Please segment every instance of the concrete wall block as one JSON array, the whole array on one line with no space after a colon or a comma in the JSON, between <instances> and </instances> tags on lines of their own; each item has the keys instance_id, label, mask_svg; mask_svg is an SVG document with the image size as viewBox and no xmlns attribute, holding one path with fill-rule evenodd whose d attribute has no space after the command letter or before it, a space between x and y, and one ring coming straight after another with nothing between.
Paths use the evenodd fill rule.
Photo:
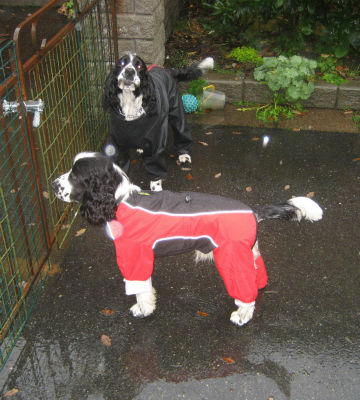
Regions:
<instances>
[{"instance_id":1,"label":"concrete wall block","mask_svg":"<svg viewBox=\"0 0 360 400\"><path fill-rule=\"evenodd\" d=\"M348 108L356 110L360 110L360 88L359 81L355 83L347 83L339 86L338 93L338 100L335 108L341 109Z\"/></svg>"},{"instance_id":2,"label":"concrete wall block","mask_svg":"<svg viewBox=\"0 0 360 400\"><path fill-rule=\"evenodd\" d=\"M242 101L244 94L244 80L219 80L208 78L205 75L203 79L207 80L209 85L212 84L216 87L214 89L225 93L226 97L226 102Z\"/></svg>"},{"instance_id":3,"label":"concrete wall block","mask_svg":"<svg viewBox=\"0 0 360 400\"><path fill-rule=\"evenodd\" d=\"M272 93L269 88L265 85L260 85L257 81L249 79L245 79L244 82L244 92L243 101L246 102L258 103L263 104L268 102L272 97Z\"/></svg>"},{"instance_id":4,"label":"concrete wall block","mask_svg":"<svg viewBox=\"0 0 360 400\"><path fill-rule=\"evenodd\" d=\"M135 13L135 0L117 0L116 3L117 14L118 13Z\"/></svg>"},{"instance_id":5,"label":"concrete wall block","mask_svg":"<svg viewBox=\"0 0 360 400\"><path fill-rule=\"evenodd\" d=\"M163 26L161 25L158 30L157 34L153 40L139 40L141 39L136 40L136 53L148 64L154 64L163 65L165 60L165 31Z\"/></svg>"},{"instance_id":6,"label":"concrete wall block","mask_svg":"<svg viewBox=\"0 0 360 400\"><path fill-rule=\"evenodd\" d=\"M117 23L119 38L126 39L124 38L147 39L151 39L154 37L157 27L155 24L155 16L153 15L145 16L147 15L123 14L118 14Z\"/></svg>"},{"instance_id":7,"label":"concrete wall block","mask_svg":"<svg viewBox=\"0 0 360 400\"><path fill-rule=\"evenodd\" d=\"M119 57L120 57L127 52L136 52L136 41L133 39L119 39L118 42L118 47Z\"/></svg>"},{"instance_id":8,"label":"concrete wall block","mask_svg":"<svg viewBox=\"0 0 360 400\"><path fill-rule=\"evenodd\" d=\"M135 10L136 14L153 14L154 12L159 6L163 8L163 6L164 0L134 0L135 6Z\"/></svg>"},{"instance_id":9,"label":"concrete wall block","mask_svg":"<svg viewBox=\"0 0 360 400\"><path fill-rule=\"evenodd\" d=\"M335 108L337 95L337 90L338 90L336 85L329 84L325 82L319 82L315 84L315 89L313 93L310 98L302 102L303 106L306 107L329 108Z\"/></svg>"}]
</instances>

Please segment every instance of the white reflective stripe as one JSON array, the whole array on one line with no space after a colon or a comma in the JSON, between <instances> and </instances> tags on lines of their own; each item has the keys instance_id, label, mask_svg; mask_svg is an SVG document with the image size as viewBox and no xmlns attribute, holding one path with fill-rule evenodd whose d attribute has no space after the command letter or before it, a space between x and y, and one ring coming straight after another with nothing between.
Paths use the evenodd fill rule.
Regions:
<instances>
[{"instance_id":1,"label":"white reflective stripe","mask_svg":"<svg viewBox=\"0 0 360 400\"><path fill-rule=\"evenodd\" d=\"M148 213L154 215L164 215L172 217L193 217L210 215L227 214L253 214L253 210L224 210L209 212L192 213L186 214L188 213L181 214L173 213L162 211L155 212L139 206L133 206L125 201L121 202L126 205L130 208L134 210L140 210Z\"/></svg>"},{"instance_id":2,"label":"white reflective stripe","mask_svg":"<svg viewBox=\"0 0 360 400\"><path fill-rule=\"evenodd\" d=\"M111 227L109 223L110 222L107 222L105 228L105 234L112 240L114 240L115 239L112 232Z\"/></svg>"},{"instance_id":3,"label":"white reflective stripe","mask_svg":"<svg viewBox=\"0 0 360 400\"><path fill-rule=\"evenodd\" d=\"M141 293L150 292L152 291L152 281L151 276L148 280L144 281L132 281L124 279L125 285L125 289L126 295L133 295Z\"/></svg>"},{"instance_id":4,"label":"white reflective stripe","mask_svg":"<svg viewBox=\"0 0 360 400\"><path fill-rule=\"evenodd\" d=\"M201 235L203 236L175 236L157 239L153 244L152 249L154 249L159 242L175 240L179 239L182 240L192 240L203 239L201 238L207 239L212 243L214 247L218 247L218 246L210 236L206 235Z\"/></svg>"}]
</instances>

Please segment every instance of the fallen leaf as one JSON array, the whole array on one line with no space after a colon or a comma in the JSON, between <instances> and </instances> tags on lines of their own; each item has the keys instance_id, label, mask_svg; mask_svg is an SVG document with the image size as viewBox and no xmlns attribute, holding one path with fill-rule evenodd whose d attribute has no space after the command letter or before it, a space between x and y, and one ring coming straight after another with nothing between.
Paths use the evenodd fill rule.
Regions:
<instances>
[{"instance_id":1,"label":"fallen leaf","mask_svg":"<svg viewBox=\"0 0 360 400\"><path fill-rule=\"evenodd\" d=\"M175 158L175 155L173 154L169 154L170 159L171 158Z\"/></svg>"},{"instance_id":2,"label":"fallen leaf","mask_svg":"<svg viewBox=\"0 0 360 400\"><path fill-rule=\"evenodd\" d=\"M84 228L79 230L78 230L75 235L77 237L82 235L86 232L86 228Z\"/></svg>"},{"instance_id":3,"label":"fallen leaf","mask_svg":"<svg viewBox=\"0 0 360 400\"><path fill-rule=\"evenodd\" d=\"M232 134L238 135L243 133L240 131L233 131Z\"/></svg>"},{"instance_id":4,"label":"fallen leaf","mask_svg":"<svg viewBox=\"0 0 360 400\"><path fill-rule=\"evenodd\" d=\"M106 316L112 315L116 312L115 311L114 309L104 309L100 311L102 312L101 313L104 315L108 315Z\"/></svg>"},{"instance_id":5,"label":"fallen leaf","mask_svg":"<svg viewBox=\"0 0 360 400\"><path fill-rule=\"evenodd\" d=\"M284 190L289 190L290 189L290 185L285 185L284 188Z\"/></svg>"},{"instance_id":6,"label":"fallen leaf","mask_svg":"<svg viewBox=\"0 0 360 400\"><path fill-rule=\"evenodd\" d=\"M112 345L112 342L110 337L106 335L103 334L101 337L101 341L104 345L109 347L110 346Z\"/></svg>"},{"instance_id":7,"label":"fallen leaf","mask_svg":"<svg viewBox=\"0 0 360 400\"><path fill-rule=\"evenodd\" d=\"M214 133L210 131L208 132L206 132L205 135L211 135Z\"/></svg>"},{"instance_id":8,"label":"fallen leaf","mask_svg":"<svg viewBox=\"0 0 360 400\"><path fill-rule=\"evenodd\" d=\"M5 393L3 397L5 398L6 397L11 397L18 393L19 391L18 389L14 388Z\"/></svg>"},{"instance_id":9,"label":"fallen leaf","mask_svg":"<svg viewBox=\"0 0 360 400\"><path fill-rule=\"evenodd\" d=\"M351 161L353 161L355 162L360 161L360 159L358 156L357 158L355 158Z\"/></svg>"},{"instance_id":10,"label":"fallen leaf","mask_svg":"<svg viewBox=\"0 0 360 400\"><path fill-rule=\"evenodd\" d=\"M53 276L60 272L61 272L61 270L59 266L59 263L52 265L49 270L48 273L49 276Z\"/></svg>"},{"instance_id":11,"label":"fallen leaf","mask_svg":"<svg viewBox=\"0 0 360 400\"><path fill-rule=\"evenodd\" d=\"M348 111L344 111L345 116L347 114L353 114L353 111L351 110L346 110Z\"/></svg>"},{"instance_id":12,"label":"fallen leaf","mask_svg":"<svg viewBox=\"0 0 360 400\"><path fill-rule=\"evenodd\" d=\"M133 159L132 161L131 159L131 164L135 164L139 161L137 159Z\"/></svg>"},{"instance_id":13,"label":"fallen leaf","mask_svg":"<svg viewBox=\"0 0 360 400\"><path fill-rule=\"evenodd\" d=\"M252 187L250 186L248 186L244 189L248 192L251 192L252 191Z\"/></svg>"},{"instance_id":14,"label":"fallen leaf","mask_svg":"<svg viewBox=\"0 0 360 400\"><path fill-rule=\"evenodd\" d=\"M215 173L214 178L216 178L216 179L220 177L221 177L222 173L220 172L216 174Z\"/></svg>"},{"instance_id":15,"label":"fallen leaf","mask_svg":"<svg viewBox=\"0 0 360 400\"><path fill-rule=\"evenodd\" d=\"M201 316L202 317L207 317L210 315L208 313L200 311L197 311L197 315Z\"/></svg>"},{"instance_id":16,"label":"fallen leaf","mask_svg":"<svg viewBox=\"0 0 360 400\"><path fill-rule=\"evenodd\" d=\"M49 193L45 191L42 192L44 198L47 199L49 199Z\"/></svg>"},{"instance_id":17,"label":"fallen leaf","mask_svg":"<svg viewBox=\"0 0 360 400\"><path fill-rule=\"evenodd\" d=\"M306 196L310 198L314 197L315 193L316 192L309 192L309 194L308 192Z\"/></svg>"},{"instance_id":18,"label":"fallen leaf","mask_svg":"<svg viewBox=\"0 0 360 400\"><path fill-rule=\"evenodd\" d=\"M198 143L204 146L208 146L208 143L201 141L198 142Z\"/></svg>"},{"instance_id":19,"label":"fallen leaf","mask_svg":"<svg viewBox=\"0 0 360 400\"><path fill-rule=\"evenodd\" d=\"M294 128L291 130L296 131L297 131L297 132L301 130L300 128Z\"/></svg>"},{"instance_id":20,"label":"fallen leaf","mask_svg":"<svg viewBox=\"0 0 360 400\"><path fill-rule=\"evenodd\" d=\"M250 140L255 141L257 141L261 139L258 137L254 137Z\"/></svg>"},{"instance_id":21,"label":"fallen leaf","mask_svg":"<svg viewBox=\"0 0 360 400\"><path fill-rule=\"evenodd\" d=\"M186 173L186 179L188 180L192 180L193 178L192 174L188 173L187 175Z\"/></svg>"},{"instance_id":22,"label":"fallen leaf","mask_svg":"<svg viewBox=\"0 0 360 400\"><path fill-rule=\"evenodd\" d=\"M229 364L231 364L235 363L235 360L231 358L227 357L223 357L222 360Z\"/></svg>"},{"instance_id":23,"label":"fallen leaf","mask_svg":"<svg viewBox=\"0 0 360 400\"><path fill-rule=\"evenodd\" d=\"M193 169L190 167L182 167L181 170L184 171L190 171Z\"/></svg>"}]
</instances>

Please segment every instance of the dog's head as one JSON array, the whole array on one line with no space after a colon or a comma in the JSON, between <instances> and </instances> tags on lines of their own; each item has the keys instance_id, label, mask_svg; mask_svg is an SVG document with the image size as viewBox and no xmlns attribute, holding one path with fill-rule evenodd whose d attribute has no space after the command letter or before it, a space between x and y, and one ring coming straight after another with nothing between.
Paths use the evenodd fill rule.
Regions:
<instances>
[{"instance_id":1,"label":"dog's head","mask_svg":"<svg viewBox=\"0 0 360 400\"><path fill-rule=\"evenodd\" d=\"M132 191L139 189L135 186L130 184L129 180L126 174L109 158L100 153L92 152L83 152L75 156L72 167L68 172L62 175L53 181L51 185L57 198L66 202L77 202L81 203L80 209L82 216L88 220L91 224L97 225L115 218L115 212L120 201L128 197Z\"/></svg>"},{"instance_id":2,"label":"dog's head","mask_svg":"<svg viewBox=\"0 0 360 400\"><path fill-rule=\"evenodd\" d=\"M121 106L119 100L119 95L125 91L129 91L133 93L135 97L142 96L142 106L148 116L155 112L156 100L156 96L154 90L154 85L147 69L145 62L137 55L129 53L121 57L117 62L114 68L109 74L106 80L104 93L102 101L103 107L105 111L111 112L121 113Z\"/></svg>"},{"instance_id":3,"label":"dog's head","mask_svg":"<svg viewBox=\"0 0 360 400\"><path fill-rule=\"evenodd\" d=\"M146 77L147 73L147 68L145 63L139 56L132 54L127 54L120 58L115 67L114 72L117 79L119 89L123 90L125 89L129 90L134 91L140 86L142 80Z\"/></svg>"}]
</instances>

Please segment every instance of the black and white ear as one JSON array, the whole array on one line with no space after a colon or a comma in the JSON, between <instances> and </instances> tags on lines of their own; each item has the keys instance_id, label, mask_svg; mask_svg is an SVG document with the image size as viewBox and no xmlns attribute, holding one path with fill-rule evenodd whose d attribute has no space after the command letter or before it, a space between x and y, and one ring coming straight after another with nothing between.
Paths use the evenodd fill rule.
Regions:
<instances>
[{"instance_id":1,"label":"black and white ear","mask_svg":"<svg viewBox=\"0 0 360 400\"><path fill-rule=\"evenodd\" d=\"M98 225L114 219L117 208L117 201L115 194L122 181L122 176L114 169L112 165L109 165L109 168L101 176L97 173L91 174L87 179L87 188L84 192L80 209L81 215L91 224Z\"/></svg>"},{"instance_id":2,"label":"black and white ear","mask_svg":"<svg viewBox=\"0 0 360 400\"><path fill-rule=\"evenodd\" d=\"M104 91L102 99L102 105L103 109L107 112L114 111L118 112L120 105L118 97L119 92L121 91L118 86L118 77L116 73L115 69L110 72L106 79Z\"/></svg>"}]
</instances>

